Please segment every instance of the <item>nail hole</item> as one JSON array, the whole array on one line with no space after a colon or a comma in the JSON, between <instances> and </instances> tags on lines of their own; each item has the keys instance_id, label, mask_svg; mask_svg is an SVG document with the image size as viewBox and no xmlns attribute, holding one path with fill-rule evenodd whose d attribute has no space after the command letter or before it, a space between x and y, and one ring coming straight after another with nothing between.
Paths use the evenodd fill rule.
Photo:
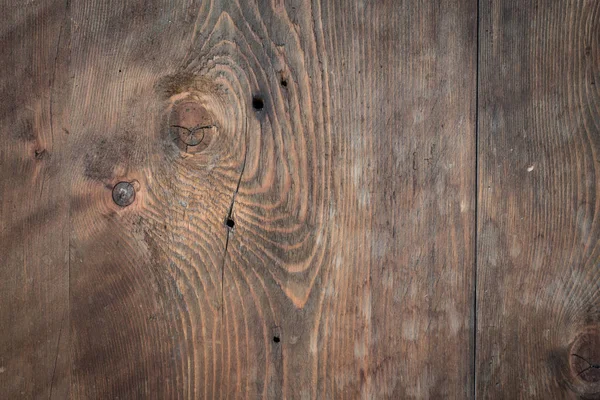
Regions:
<instances>
[{"instance_id":1,"label":"nail hole","mask_svg":"<svg viewBox=\"0 0 600 400\"><path fill-rule=\"evenodd\" d=\"M280 338L278 336L274 336L273 338L273 342L278 343L280 342Z\"/></svg>"},{"instance_id":2,"label":"nail hole","mask_svg":"<svg viewBox=\"0 0 600 400\"><path fill-rule=\"evenodd\" d=\"M234 219L229 218L226 220L226 224L230 229L234 228L235 224L236 223L232 220Z\"/></svg>"},{"instance_id":3,"label":"nail hole","mask_svg":"<svg viewBox=\"0 0 600 400\"><path fill-rule=\"evenodd\" d=\"M287 80L283 79L281 80L281 84L283 87L287 87L288 83Z\"/></svg>"},{"instance_id":4,"label":"nail hole","mask_svg":"<svg viewBox=\"0 0 600 400\"><path fill-rule=\"evenodd\" d=\"M263 109L264 107L264 103L261 97L255 96L252 100L252 105L255 110L259 111Z\"/></svg>"}]
</instances>

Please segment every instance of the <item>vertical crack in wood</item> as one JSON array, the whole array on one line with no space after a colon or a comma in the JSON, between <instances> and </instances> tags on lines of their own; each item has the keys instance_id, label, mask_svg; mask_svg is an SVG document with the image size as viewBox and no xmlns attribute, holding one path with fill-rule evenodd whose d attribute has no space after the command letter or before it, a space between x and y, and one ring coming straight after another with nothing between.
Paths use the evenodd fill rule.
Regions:
<instances>
[{"instance_id":1,"label":"vertical crack in wood","mask_svg":"<svg viewBox=\"0 0 600 400\"><path fill-rule=\"evenodd\" d=\"M57 341L56 350L56 354L54 364L53 371L50 384L49 396L48 398L49 400L52 398L53 386L56 372L57 364L58 359L60 350L60 344L65 318L61 319L61 324Z\"/></svg>"},{"instance_id":2,"label":"vertical crack in wood","mask_svg":"<svg viewBox=\"0 0 600 400\"><path fill-rule=\"evenodd\" d=\"M72 345L70 342L72 337L70 333L71 325L71 253L71 210L72 206L69 200L68 207L68 216L67 223L68 233L67 243L68 247L67 252L67 287L67 314L68 332L67 340L69 340L68 346ZM67 359L70 364L72 360L70 352ZM68 377L70 383L71 377L70 368L68 370Z\"/></svg>"},{"instance_id":3,"label":"vertical crack in wood","mask_svg":"<svg viewBox=\"0 0 600 400\"><path fill-rule=\"evenodd\" d=\"M473 275L473 301L473 336L472 341L473 345L472 352L472 367L473 373L472 394L472 398L476 400L477 394L477 316L478 313L477 306L478 252L478 225L479 221L478 217L479 199L479 115L480 67L480 0L476 0L476 47L475 62L476 66L475 87L475 180L474 185L475 201L474 224L474 263L472 277Z\"/></svg>"},{"instance_id":4,"label":"vertical crack in wood","mask_svg":"<svg viewBox=\"0 0 600 400\"><path fill-rule=\"evenodd\" d=\"M233 194L231 203L228 211L227 218L227 219L231 219L234 205L236 197L239 191L239 189L244 171L245 170L247 154L245 153L241 171L240 176L238 180L236 188Z\"/></svg>"},{"instance_id":5,"label":"vertical crack in wood","mask_svg":"<svg viewBox=\"0 0 600 400\"><path fill-rule=\"evenodd\" d=\"M226 226L228 221L232 218L233 209L235 202L241 183L242 178L245 170L247 158L247 142L244 151L244 156L241 170L240 175L237 182L236 188L232 196L232 200L228 210L228 212L225 220ZM224 314L224 272L230 234L232 233L232 229L227 225L227 234L221 270L221 316L223 322Z\"/></svg>"},{"instance_id":6,"label":"vertical crack in wood","mask_svg":"<svg viewBox=\"0 0 600 400\"><path fill-rule=\"evenodd\" d=\"M52 141L54 140L53 121L53 104L54 86L56 78L56 72L59 56L60 48L63 32L63 30L69 16L70 0L66 0L65 5L65 15L60 27L59 32L54 60L52 76L50 83L49 92L49 116L50 130Z\"/></svg>"},{"instance_id":7,"label":"vertical crack in wood","mask_svg":"<svg viewBox=\"0 0 600 400\"><path fill-rule=\"evenodd\" d=\"M223 330L224 310L224 271L226 259L230 232L228 228L226 239L225 247L223 255L223 259L221 269L221 305L221 324Z\"/></svg>"},{"instance_id":8,"label":"vertical crack in wood","mask_svg":"<svg viewBox=\"0 0 600 400\"><path fill-rule=\"evenodd\" d=\"M56 77L62 42L64 29L68 21L70 8L70 0L66 0L64 7L64 16L60 26L59 31L54 59L51 79L49 83L49 106L48 106L50 130L52 145L54 145L54 114L53 110L54 96L54 90L56 82ZM53 392L54 383L56 376L56 372L60 350L60 346L65 320L70 320L70 291L71 287L70 282L70 222L71 205L69 200L67 225L69 236L67 243L67 266L68 270L67 283L68 290L67 309L67 315L61 319L59 333L56 346L56 352L50 384L48 399L51 400ZM40 194L41 198L46 177L43 178ZM42 150L40 154L43 155L46 150ZM36 151L36 159L38 155ZM64 240L64 235L61 239Z\"/></svg>"}]
</instances>

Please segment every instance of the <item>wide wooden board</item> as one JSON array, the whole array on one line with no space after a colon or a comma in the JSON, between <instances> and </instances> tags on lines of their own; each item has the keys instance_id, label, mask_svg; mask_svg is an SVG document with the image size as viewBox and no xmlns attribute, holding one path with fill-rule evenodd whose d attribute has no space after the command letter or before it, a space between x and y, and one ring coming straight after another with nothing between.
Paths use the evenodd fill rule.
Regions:
<instances>
[{"instance_id":1,"label":"wide wooden board","mask_svg":"<svg viewBox=\"0 0 600 400\"><path fill-rule=\"evenodd\" d=\"M0 391L6 398L92 399L331 398L472 398L474 335L476 2L470 1L216 1L48 1L14 4L4 1L1 39L0 188L1 192ZM113 201L113 186L125 181L136 191L133 204L123 207Z\"/></svg>"}]
</instances>

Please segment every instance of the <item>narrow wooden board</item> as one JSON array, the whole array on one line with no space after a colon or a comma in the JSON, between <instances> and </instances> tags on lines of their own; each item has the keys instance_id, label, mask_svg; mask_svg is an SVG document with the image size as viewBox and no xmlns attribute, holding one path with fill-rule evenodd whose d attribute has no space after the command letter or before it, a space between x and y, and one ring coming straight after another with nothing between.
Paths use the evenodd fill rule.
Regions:
<instances>
[{"instance_id":1,"label":"narrow wooden board","mask_svg":"<svg viewBox=\"0 0 600 400\"><path fill-rule=\"evenodd\" d=\"M479 180L477 314L477 398L533 398L537 399L598 398L600 393L598 368L585 369L600 362L598 331L600 304L598 287L600 247L598 243L600 228L596 215L600 207L600 198L597 194L600 165L599 105L600 3L596 1L518 1L482 0L480 12L480 107Z\"/></svg>"},{"instance_id":2,"label":"narrow wooden board","mask_svg":"<svg viewBox=\"0 0 600 400\"><path fill-rule=\"evenodd\" d=\"M65 59L66 38L68 34L63 27L67 15L64 3L38 2L20 7L2 1L0 9L2 23L0 29L0 279L0 397L8 399L67 398L69 391L70 336L69 321L69 265L68 261L69 215L68 145L68 139L60 125L68 113L64 82L66 78Z\"/></svg>"},{"instance_id":3,"label":"narrow wooden board","mask_svg":"<svg viewBox=\"0 0 600 400\"><path fill-rule=\"evenodd\" d=\"M90 398L472 398L475 180L476 3L469 1L274 1L244 2L100 1L15 5L2 37L3 92L1 153L2 237L3 273L1 309L0 390L9 397ZM125 181L136 191L132 205L121 207L113 201L113 186Z\"/></svg>"}]
</instances>

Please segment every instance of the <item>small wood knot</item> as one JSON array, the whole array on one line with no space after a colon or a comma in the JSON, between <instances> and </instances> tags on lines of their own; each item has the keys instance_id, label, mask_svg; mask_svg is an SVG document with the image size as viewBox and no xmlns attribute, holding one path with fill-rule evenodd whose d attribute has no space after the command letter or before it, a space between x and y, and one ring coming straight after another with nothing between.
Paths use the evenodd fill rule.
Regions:
<instances>
[{"instance_id":1,"label":"small wood knot","mask_svg":"<svg viewBox=\"0 0 600 400\"><path fill-rule=\"evenodd\" d=\"M125 207L130 205L134 202L135 198L135 189L132 183L128 182L118 182L114 187L112 193L112 197L114 202L121 207Z\"/></svg>"},{"instance_id":2,"label":"small wood knot","mask_svg":"<svg viewBox=\"0 0 600 400\"><path fill-rule=\"evenodd\" d=\"M588 328L578 336L571 346L569 357L569 364L571 373L575 378L588 384L595 384L600 382L600 335L598 329L594 328Z\"/></svg>"},{"instance_id":3,"label":"small wood knot","mask_svg":"<svg viewBox=\"0 0 600 400\"><path fill-rule=\"evenodd\" d=\"M38 160L41 160L46 157L47 154L45 149L38 149L34 150L34 158Z\"/></svg>"},{"instance_id":4,"label":"small wood knot","mask_svg":"<svg viewBox=\"0 0 600 400\"><path fill-rule=\"evenodd\" d=\"M171 113L170 122L170 127L175 140L182 151L194 153L204 150L210 142L217 128L212 115L204 106L194 101L182 101L174 106Z\"/></svg>"}]
</instances>

